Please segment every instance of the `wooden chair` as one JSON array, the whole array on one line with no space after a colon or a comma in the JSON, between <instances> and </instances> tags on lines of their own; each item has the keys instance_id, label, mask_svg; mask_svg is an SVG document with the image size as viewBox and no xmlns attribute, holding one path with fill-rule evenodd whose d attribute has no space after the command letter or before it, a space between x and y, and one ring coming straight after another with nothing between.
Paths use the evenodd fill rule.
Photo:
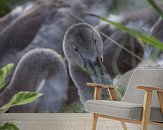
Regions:
<instances>
[{"instance_id":1,"label":"wooden chair","mask_svg":"<svg viewBox=\"0 0 163 130\"><path fill-rule=\"evenodd\" d=\"M128 86L125 94L122 100L123 101L117 101L116 91L114 86L107 85L103 84L88 83L86 84L90 87L95 87L94 96L94 100L90 100L85 103L85 108L87 112L93 113L93 119L92 130L96 130L97 123L98 119L98 117L101 117L115 120L120 121L124 129L124 130L128 130L127 129L126 123L141 124L141 130L147 130L148 126L148 124L154 125L158 125L163 126L163 69L157 69L153 68L153 69L136 68L132 74L127 86ZM112 101L101 100L100 101L101 97L102 88L107 88ZM145 90L143 91L140 90Z\"/></svg>"}]
</instances>

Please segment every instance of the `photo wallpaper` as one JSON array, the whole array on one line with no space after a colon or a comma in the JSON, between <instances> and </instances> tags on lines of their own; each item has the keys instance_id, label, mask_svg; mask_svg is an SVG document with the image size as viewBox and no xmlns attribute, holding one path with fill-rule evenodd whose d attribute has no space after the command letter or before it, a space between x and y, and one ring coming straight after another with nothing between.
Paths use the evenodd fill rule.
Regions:
<instances>
[{"instance_id":1,"label":"photo wallpaper","mask_svg":"<svg viewBox=\"0 0 163 130\"><path fill-rule=\"evenodd\" d=\"M123 2L120 0L37 0L1 0L0 3L0 90L0 113L8 112L9 113L69 113L84 113L84 102L93 98L94 89L87 86L87 83L115 84L117 88L118 97L121 101L126 89L126 82L123 82L121 76L126 74L129 79L128 73L142 62L153 64L154 59L158 59L161 64L161 51L155 47L161 48L159 40L155 44L151 45L146 36L142 37L137 31L147 34L151 34L160 40L163 40L157 30L162 24L162 19L160 19L158 14L149 4L146 0L124 0ZM103 98L108 98L108 93L102 92ZM163 4L160 4L160 7L162 10ZM134 34L130 29L135 30Z\"/></svg>"}]
</instances>

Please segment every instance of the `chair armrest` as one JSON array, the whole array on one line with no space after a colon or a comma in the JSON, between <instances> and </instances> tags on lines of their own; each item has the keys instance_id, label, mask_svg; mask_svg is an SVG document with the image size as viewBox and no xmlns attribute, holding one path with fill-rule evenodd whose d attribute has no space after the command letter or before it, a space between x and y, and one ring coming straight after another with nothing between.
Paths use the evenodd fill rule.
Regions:
<instances>
[{"instance_id":1,"label":"chair armrest","mask_svg":"<svg viewBox=\"0 0 163 130\"><path fill-rule=\"evenodd\" d=\"M102 84L92 83L87 83L87 86L92 87L97 87L111 89L116 89L111 85Z\"/></svg>"},{"instance_id":2,"label":"chair armrest","mask_svg":"<svg viewBox=\"0 0 163 130\"><path fill-rule=\"evenodd\" d=\"M94 98L96 100L102 99L101 98L102 88L107 88L108 90L108 92L112 101L118 101L117 94L116 96L116 91L114 87L115 86L103 84L89 83L87 83L87 86L91 87L95 87Z\"/></svg>"},{"instance_id":3,"label":"chair armrest","mask_svg":"<svg viewBox=\"0 0 163 130\"><path fill-rule=\"evenodd\" d=\"M148 107L150 107L152 98L152 92L155 91L157 92L157 94L160 106L162 114L163 114L163 101L162 103L163 99L163 89L158 87L146 86L138 86L137 89L140 89L145 90L145 99L144 97L145 101L144 99L144 105L145 103L149 105ZM150 110L151 112L151 109Z\"/></svg>"},{"instance_id":4,"label":"chair armrest","mask_svg":"<svg viewBox=\"0 0 163 130\"><path fill-rule=\"evenodd\" d=\"M152 91L163 92L163 89L158 87L146 86L138 86L137 89L141 89L147 91Z\"/></svg>"}]
</instances>

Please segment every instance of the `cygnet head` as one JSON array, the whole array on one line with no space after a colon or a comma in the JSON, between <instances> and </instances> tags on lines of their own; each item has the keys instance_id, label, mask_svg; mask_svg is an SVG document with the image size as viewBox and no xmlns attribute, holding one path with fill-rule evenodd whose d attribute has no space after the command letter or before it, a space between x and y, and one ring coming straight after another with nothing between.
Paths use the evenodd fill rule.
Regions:
<instances>
[{"instance_id":1,"label":"cygnet head","mask_svg":"<svg viewBox=\"0 0 163 130\"><path fill-rule=\"evenodd\" d=\"M71 66L77 66L79 67L88 73L93 81L96 82L104 82L106 78L105 75L106 73L104 67L102 63L103 57L103 44L102 39L99 34L94 28L89 25L84 23L79 23L81 24L76 24L70 27L67 31L64 38L63 49L66 57L68 61Z\"/></svg>"}]
</instances>

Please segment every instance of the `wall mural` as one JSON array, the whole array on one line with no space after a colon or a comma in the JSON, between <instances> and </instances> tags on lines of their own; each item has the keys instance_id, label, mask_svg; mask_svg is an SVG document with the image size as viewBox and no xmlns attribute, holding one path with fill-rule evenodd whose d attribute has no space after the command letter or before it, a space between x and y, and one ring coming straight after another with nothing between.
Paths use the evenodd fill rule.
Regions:
<instances>
[{"instance_id":1,"label":"wall mural","mask_svg":"<svg viewBox=\"0 0 163 130\"><path fill-rule=\"evenodd\" d=\"M140 30L153 35L162 40L162 38L156 29L160 29L162 21L154 10L143 3L133 9L129 8L130 11L123 11L119 14L119 3L116 7L118 0L67 0L63 1L55 0L45 0L25 1L21 2L16 0L11 2L10 0L6 3L3 3L3 7L0 11L0 68L12 63L14 66L7 75L3 75L3 82L5 80L0 96L0 106L1 106L10 101L13 96L21 91L26 91L44 94L33 98L32 103L21 106L16 106L9 109L4 109L8 112L40 112L76 112L85 112L83 104L87 100L93 98L93 89L87 87L85 83L90 82L113 84L117 84L120 97L124 94L126 87L123 83L119 83L119 77L134 68L143 61L145 61L152 58L161 61L161 52L153 47L143 43L134 37L117 29L111 25L101 21L99 18L89 15L90 14L94 14L108 18L112 20L123 24L133 29ZM3 74L9 71L0 71ZM104 99L107 94L103 93ZM116 9L118 10L116 14Z\"/></svg>"}]
</instances>

